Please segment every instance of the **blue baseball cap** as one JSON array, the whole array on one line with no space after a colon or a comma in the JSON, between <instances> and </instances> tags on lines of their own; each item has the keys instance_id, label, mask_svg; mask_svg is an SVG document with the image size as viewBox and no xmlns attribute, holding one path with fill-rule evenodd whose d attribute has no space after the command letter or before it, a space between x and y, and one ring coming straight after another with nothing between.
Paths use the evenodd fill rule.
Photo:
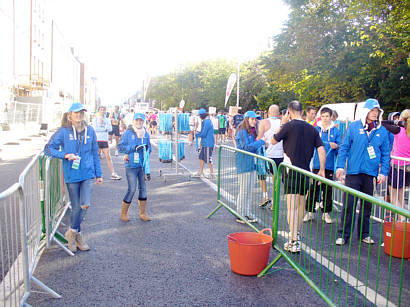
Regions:
<instances>
[{"instance_id":1,"label":"blue baseball cap","mask_svg":"<svg viewBox=\"0 0 410 307\"><path fill-rule=\"evenodd\" d=\"M205 114L206 112L206 110L202 108L202 110L201 108L198 112L198 115Z\"/></svg>"},{"instance_id":2,"label":"blue baseball cap","mask_svg":"<svg viewBox=\"0 0 410 307\"><path fill-rule=\"evenodd\" d=\"M85 110L83 111L87 111L83 105L79 102L76 102L72 103L72 104L68 110L68 112L79 112Z\"/></svg>"},{"instance_id":3,"label":"blue baseball cap","mask_svg":"<svg viewBox=\"0 0 410 307\"><path fill-rule=\"evenodd\" d=\"M140 120L145 120L145 115L142 113L135 113L133 117L133 120L142 119Z\"/></svg>"},{"instance_id":4,"label":"blue baseball cap","mask_svg":"<svg viewBox=\"0 0 410 307\"><path fill-rule=\"evenodd\" d=\"M370 98L365 101L364 109L365 108L371 110L377 107L379 109L381 109L378 100L371 98Z\"/></svg>"},{"instance_id":5,"label":"blue baseball cap","mask_svg":"<svg viewBox=\"0 0 410 307\"><path fill-rule=\"evenodd\" d=\"M247 111L244 116L246 118L250 117L251 118L257 118L257 114L253 111Z\"/></svg>"}]
</instances>

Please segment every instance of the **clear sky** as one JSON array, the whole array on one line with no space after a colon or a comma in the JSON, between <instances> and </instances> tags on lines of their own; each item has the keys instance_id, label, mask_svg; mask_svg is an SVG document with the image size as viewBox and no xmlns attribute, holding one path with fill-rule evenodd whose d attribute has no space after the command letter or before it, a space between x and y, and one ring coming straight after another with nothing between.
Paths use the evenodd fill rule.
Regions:
<instances>
[{"instance_id":1,"label":"clear sky","mask_svg":"<svg viewBox=\"0 0 410 307\"><path fill-rule=\"evenodd\" d=\"M103 105L111 105L119 103L121 99L129 96L142 86L142 81L148 73L152 76L168 73L189 62L199 62L206 59L225 58L229 60L245 60L254 58L268 48L269 38L278 33L288 16L289 9L279 0L208 0L204 1L188 0L119 0L115 1L95 0L49 0L50 13L70 45L74 47L81 60L85 63L92 75L97 77Z\"/></svg>"}]
</instances>

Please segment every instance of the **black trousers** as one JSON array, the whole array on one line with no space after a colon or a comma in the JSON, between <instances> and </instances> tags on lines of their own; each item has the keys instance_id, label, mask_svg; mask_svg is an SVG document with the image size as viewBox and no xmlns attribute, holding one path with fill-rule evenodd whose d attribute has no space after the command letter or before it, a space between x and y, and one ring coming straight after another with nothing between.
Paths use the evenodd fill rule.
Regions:
<instances>
[{"instance_id":1,"label":"black trousers","mask_svg":"<svg viewBox=\"0 0 410 307\"><path fill-rule=\"evenodd\" d=\"M318 183L315 179L309 186L308 196L305 205L306 212L314 212L315 207L315 203L320 201L320 197L322 196L323 204L322 212L328 213L332 211L332 204L333 200L332 193L332 187L324 184L318 185ZM333 180L334 171L330 170L325 170L325 178ZM319 171L318 169L314 169L311 171L316 175Z\"/></svg>"},{"instance_id":2,"label":"black trousers","mask_svg":"<svg viewBox=\"0 0 410 307\"><path fill-rule=\"evenodd\" d=\"M354 225L356 213L356 205L358 198L351 195L346 196L346 192L343 197L343 208L341 214L341 220L338 231L338 237L343 237L346 241L350 238L351 234L354 230ZM369 195L373 195L374 181L374 177L366 174L359 174L357 175L346 175L345 181L345 185ZM357 222L358 231L357 236L359 240L369 236L370 220L372 205L371 203L362 200ZM362 229L362 236L360 239L360 229ZM362 213L363 215L363 224L362 221Z\"/></svg>"}]
</instances>

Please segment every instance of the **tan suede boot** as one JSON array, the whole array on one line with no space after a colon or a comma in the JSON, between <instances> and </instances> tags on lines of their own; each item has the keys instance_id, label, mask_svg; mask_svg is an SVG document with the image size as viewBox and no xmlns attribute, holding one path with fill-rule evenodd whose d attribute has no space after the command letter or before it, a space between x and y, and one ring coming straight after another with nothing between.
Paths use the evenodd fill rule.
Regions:
<instances>
[{"instance_id":1,"label":"tan suede boot","mask_svg":"<svg viewBox=\"0 0 410 307\"><path fill-rule=\"evenodd\" d=\"M120 218L122 221L127 222L129 221L128 212L130 206L131 205L123 201L122 202L122 206Z\"/></svg>"},{"instance_id":2,"label":"tan suede boot","mask_svg":"<svg viewBox=\"0 0 410 307\"><path fill-rule=\"evenodd\" d=\"M90 249L88 245L85 242L80 232L79 232L77 233L76 234L76 244L77 248L81 250L82 251L88 251Z\"/></svg>"},{"instance_id":3,"label":"tan suede boot","mask_svg":"<svg viewBox=\"0 0 410 307\"><path fill-rule=\"evenodd\" d=\"M138 200L140 213L140 218L144 221L151 221L151 219L147 216L146 211L146 200Z\"/></svg>"},{"instance_id":4,"label":"tan suede boot","mask_svg":"<svg viewBox=\"0 0 410 307\"><path fill-rule=\"evenodd\" d=\"M65 234L65 238L66 238L68 242L67 246L70 251L74 253L77 251L76 240L76 236L77 232L76 231L69 228Z\"/></svg>"}]
</instances>

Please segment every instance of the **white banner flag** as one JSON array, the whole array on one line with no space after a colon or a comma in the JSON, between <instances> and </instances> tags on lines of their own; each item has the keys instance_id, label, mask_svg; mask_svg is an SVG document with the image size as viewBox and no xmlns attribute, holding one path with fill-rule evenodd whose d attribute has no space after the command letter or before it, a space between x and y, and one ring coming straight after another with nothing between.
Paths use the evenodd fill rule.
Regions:
<instances>
[{"instance_id":1,"label":"white banner flag","mask_svg":"<svg viewBox=\"0 0 410 307\"><path fill-rule=\"evenodd\" d=\"M143 95L144 101L145 102L147 92L151 79L151 77L148 73L144 82L144 86L143 91L144 91Z\"/></svg>"},{"instance_id":2,"label":"white banner flag","mask_svg":"<svg viewBox=\"0 0 410 307\"><path fill-rule=\"evenodd\" d=\"M227 103L227 102L229 98L233 88L236 82L236 74L234 73L232 73L229 77L227 84L225 100L225 108Z\"/></svg>"}]
</instances>

